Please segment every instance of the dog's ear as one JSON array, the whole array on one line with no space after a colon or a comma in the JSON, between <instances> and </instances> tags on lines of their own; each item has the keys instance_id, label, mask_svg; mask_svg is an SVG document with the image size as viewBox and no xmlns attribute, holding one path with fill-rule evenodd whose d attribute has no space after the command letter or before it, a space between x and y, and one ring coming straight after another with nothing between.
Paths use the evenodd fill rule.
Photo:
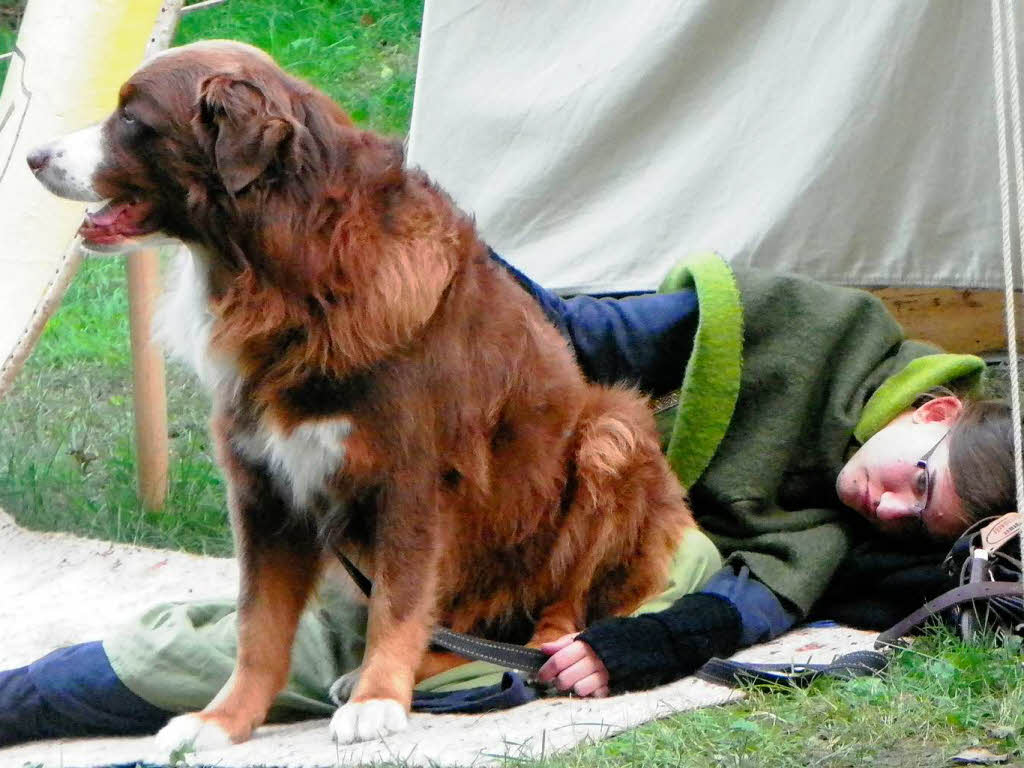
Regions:
<instances>
[{"instance_id":1,"label":"dog's ear","mask_svg":"<svg viewBox=\"0 0 1024 768\"><path fill-rule=\"evenodd\" d=\"M275 106L264 90L254 81L226 75L215 75L205 80L200 89L199 108L193 124L198 134L210 144L217 171L227 191L233 195L259 178L267 169L277 156L281 145L293 135L293 125Z\"/></svg>"}]
</instances>

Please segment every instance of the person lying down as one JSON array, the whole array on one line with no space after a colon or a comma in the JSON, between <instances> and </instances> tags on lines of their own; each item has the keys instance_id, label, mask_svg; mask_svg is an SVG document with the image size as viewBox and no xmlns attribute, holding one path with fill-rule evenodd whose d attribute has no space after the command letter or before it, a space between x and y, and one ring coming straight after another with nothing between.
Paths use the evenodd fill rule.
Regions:
<instances>
[{"instance_id":1,"label":"person lying down","mask_svg":"<svg viewBox=\"0 0 1024 768\"><path fill-rule=\"evenodd\" d=\"M881 302L866 292L748 268L731 268L715 254L700 254L673 270L658 293L616 298L558 298L492 254L536 301L572 347L585 376L596 382L630 382L661 404L656 414L670 462L687 488L700 530L691 529L679 543L668 589L630 617L607 619L543 647L549 657L538 680L579 696L602 696L659 685L692 673L708 659L774 638L802 620L825 617L870 630L888 626L948 586L939 564L950 542L975 519L1012 509L1014 496L1010 405L983 396L984 361L907 339ZM154 733L174 715L204 707L227 680L234 666L235 606L230 602L185 602L153 606L127 627L95 641L61 649L27 666L0 673L0 746L44 738ZM336 585L325 583L302 617L294 647L290 680L271 711L271 721L332 715L331 685L358 666L364 645L365 610L345 599ZM413 709L437 712L479 712L522 704L537 697L537 687L494 665L471 661L418 684Z\"/></svg>"}]
</instances>

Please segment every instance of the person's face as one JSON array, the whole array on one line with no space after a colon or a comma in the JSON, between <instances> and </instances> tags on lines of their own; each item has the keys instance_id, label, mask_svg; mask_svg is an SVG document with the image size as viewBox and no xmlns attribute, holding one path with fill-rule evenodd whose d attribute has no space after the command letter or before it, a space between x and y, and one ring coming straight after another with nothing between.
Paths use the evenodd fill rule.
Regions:
<instances>
[{"instance_id":1,"label":"person's face","mask_svg":"<svg viewBox=\"0 0 1024 768\"><path fill-rule=\"evenodd\" d=\"M844 466L837 480L836 487L840 500L885 533L895 535L913 535L922 531L935 538L949 540L957 537L969 525L962 503L955 491L948 467L949 440L945 437L962 410L962 403L958 398L950 396L934 399L916 409L904 412L869 439ZM917 464L930 450L924 470Z\"/></svg>"}]
</instances>

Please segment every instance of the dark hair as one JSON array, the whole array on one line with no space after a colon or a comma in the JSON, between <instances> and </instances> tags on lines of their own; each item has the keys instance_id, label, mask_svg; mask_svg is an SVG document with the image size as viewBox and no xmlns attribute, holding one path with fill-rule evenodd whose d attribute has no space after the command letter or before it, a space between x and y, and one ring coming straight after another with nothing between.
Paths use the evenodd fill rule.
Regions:
<instances>
[{"instance_id":1,"label":"dark hair","mask_svg":"<svg viewBox=\"0 0 1024 768\"><path fill-rule=\"evenodd\" d=\"M1016 506L1015 477L1011 407L1007 401L994 399L970 400L965 398L963 410L951 430L949 438L949 467L954 488L972 522L981 518L1013 511Z\"/></svg>"}]
</instances>

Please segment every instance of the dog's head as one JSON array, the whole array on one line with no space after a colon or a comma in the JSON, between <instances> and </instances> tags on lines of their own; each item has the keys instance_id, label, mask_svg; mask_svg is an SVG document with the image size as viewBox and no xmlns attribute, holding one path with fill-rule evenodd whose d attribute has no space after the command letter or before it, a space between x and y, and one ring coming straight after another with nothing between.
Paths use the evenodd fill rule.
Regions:
<instances>
[{"instance_id":1,"label":"dog's head","mask_svg":"<svg viewBox=\"0 0 1024 768\"><path fill-rule=\"evenodd\" d=\"M358 135L345 114L315 89L283 72L268 55L253 47L229 41L207 41L169 50L149 61L121 87L117 109L103 122L33 150L27 160L35 176L56 195L77 200L110 202L83 225L82 234L90 245L110 248L157 231L188 241L209 243L225 225L244 230L247 209L267 215L267 197L288 179L293 197L305 183L307 188L346 160L328 147L346 146L354 141L337 141L339 132Z\"/></svg>"},{"instance_id":2,"label":"dog's head","mask_svg":"<svg viewBox=\"0 0 1024 768\"><path fill-rule=\"evenodd\" d=\"M321 368L329 355L363 363L407 342L433 315L461 257L479 247L472 224L420 173L406 173L401 144L355 127L345 113L320 91L282 71L262 50L234 42L208 41L170 50L150 60L121 87L118 108L105 121L34 150L27 160L37 178L55 194L84 201L109 201L82 226L81 233L89 246L113 250L149 234L167 235L187 242L205 261L209 288L219 316L235 318L218 326L218 338L226 344L289 329L304 339ZM330 317L329 327L313 343L310 328Z\"/></svg>"}]
</instances>

